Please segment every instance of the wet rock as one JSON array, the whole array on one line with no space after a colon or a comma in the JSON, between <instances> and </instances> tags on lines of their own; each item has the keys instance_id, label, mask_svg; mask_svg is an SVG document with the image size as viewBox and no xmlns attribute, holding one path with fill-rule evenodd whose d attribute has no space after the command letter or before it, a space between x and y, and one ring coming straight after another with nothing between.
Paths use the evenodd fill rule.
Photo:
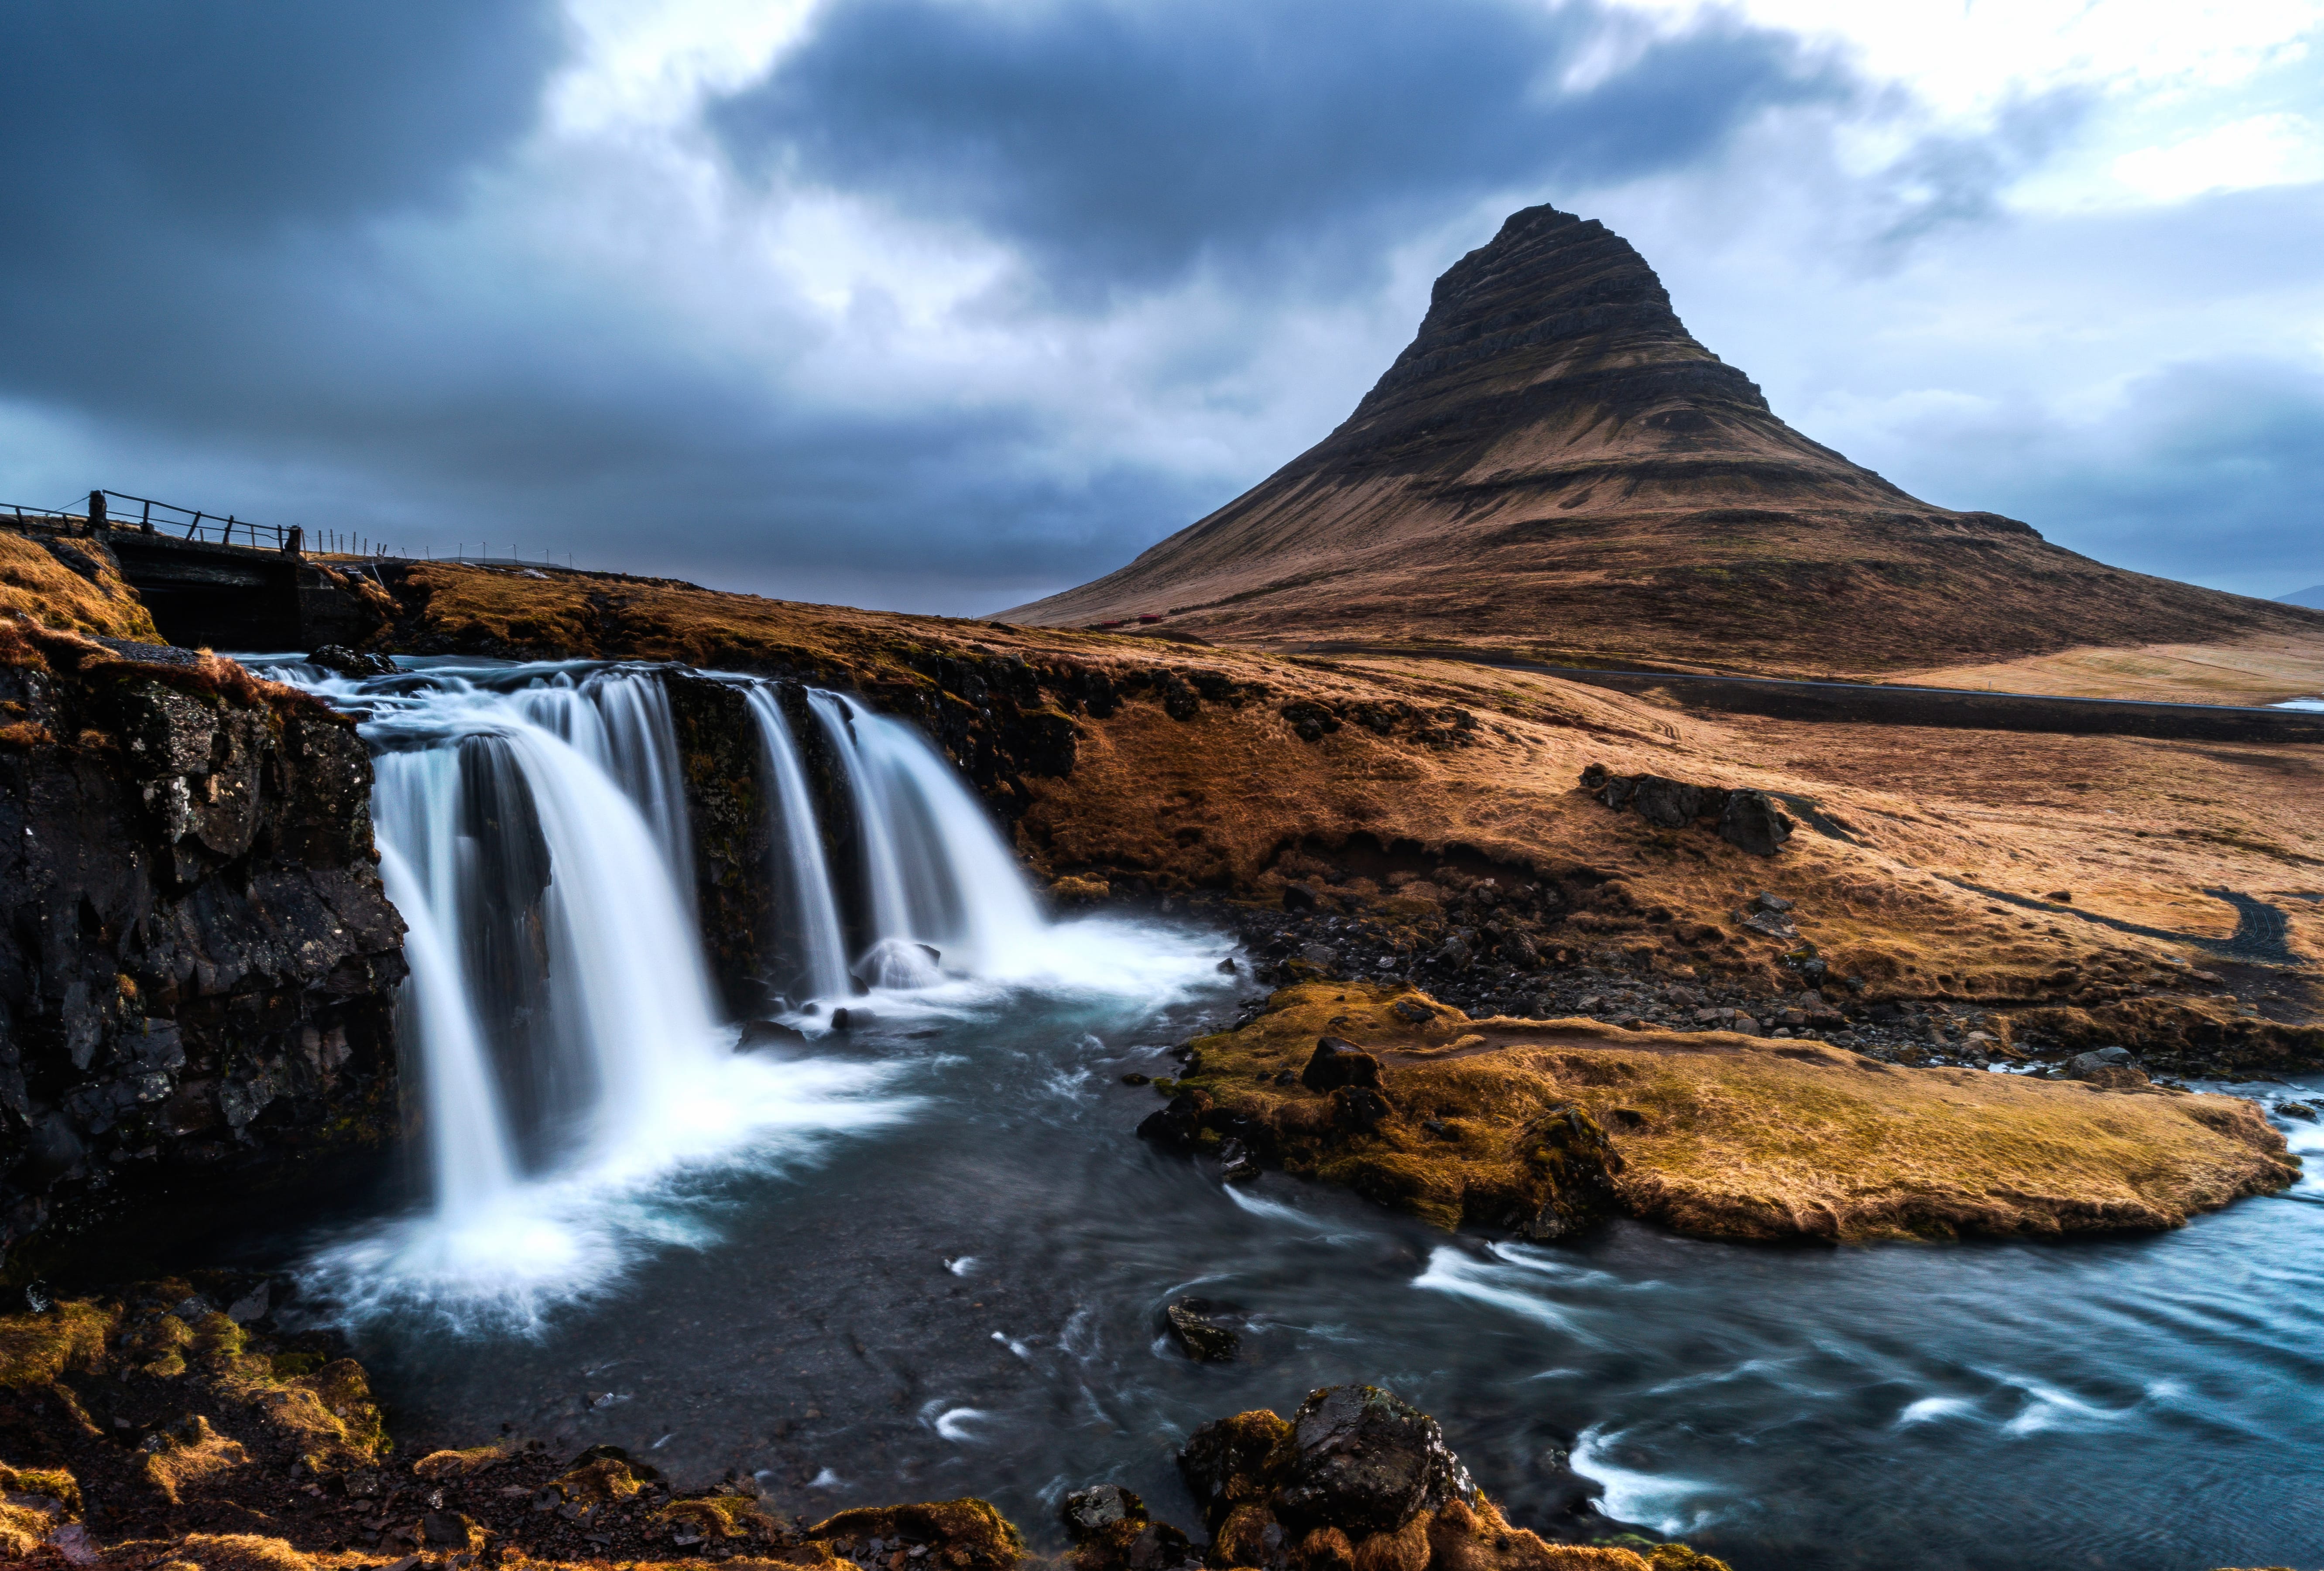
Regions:
<instances>
[{"instance_id":1,"label":"wet rock","mask_svg":"<svg viewBox=\"0 0 2324 1571\"><path fill-rule=\"evenodd\" d=\"M1593 1223L1615 1208L1614 1177L1623 1171L1624 1162L1602 1126L1582 1107L1571 1104L1555 1107L1528 1121L1521 1129L1517 1149L1521 1159L1548 1180L1545 1199L1531 1214L1516 1218L1517 1232L1531 1240L1545 1241L1563 1237Z\"/></svg>"},{"instance_id":2,"label":"wet rock","mask_svg":"<svg viewBox=\"0 0 2324 1571\"><path fill-rule=\"evenodd\" d=\"M1311 912L1319 908L1321 903L1318 894L1309 886L1297 883L1286 884L1281 898L1283 908L1287 912Z\"/></svg>"},{"instance_id":3,"label":"wet rock","mask_svg":"<svg viewBox=\"0 0 2324 1571\"><path fill-rule=\"evenodd\" d=\"M1383 1389L1350 1384L1314 1392L1294 1416L1286 1465L1271 1502L1277 1514L1295 1526L1337 1528L1357 1541L1375 1532L1396 1532L1423 1511L1433 1511L1456 1499L1474 1501L1475 1486L1433 1419Z\"/></svg>"},{"instance_id":4,"label":"wet rock","mask_svg":"<svg viewBox=\"0 0 2324 1571\"><path fill-rule=\"evenodd\" d=\"M1150 1077L1141 1072L1130 1071L1120 1076L1120 1082L1125 1085L1140 1086L1150 1083Z\"/></svg>"},{"instance_id":5,"label":"wet rock","mask_svg":"<svg viewBox=\"0 0 2324 1571\"><path fill-rule=\"evenodd\" d=\"M1184 1149L1192 1149L1199 1143L1204 1117L1213 1107L1213 1098L1200 1089L1177 1091L1164 1108L1148 1116L1137 1128L1139 1137Z\"/></svg>"},{"instance_id":6,"label":"wet rock","mask_svg":"<svg viewBox=\"0 0 2324 1571\"><path fill-rule=\"evenodd\" d=\"M1142 1524L1148 1517L1141 1497L1120 1485L1107 1484L1075 1492L1066 1497L1059 1514L1070 1539L1076 1544L1113 1526L1126 1522Z\"/></svg>"},{"instance_id":7,"label":"wet rock","mask_svg":"<svg viewBox=\"0 0 2324 1571\"><path fill-rule=\"evenodd\" d=\"M1247 1145L1239 1139L1230 1138L1222 1143L1220 1153L1222 1165L1221 1177L1225 1182L1240 1184L1256 1181L1261 1175L1261 1169Z\"/></svg>"},{"instance_id":8,"label":"wet rock","mask_svg":"<svg viewBox=\"0 0 2324 1571\"><path fill-rule=\"evenodd\" d=\"M1344 1086L1379 1087L1381 1083L1380 1065L1375 1056L1335 1036L1320 1037L1314 1051L1299 1076L1300 1082L1311 1090L1324 1094Z\"/></svg>"},{"instance_id":9,"label":"wet rock","mask_svg":"<svg viewBox=\"0 0 2324 1571\"><path fill-rule=\"evenodd\" d=\"M308 657L308 663L320 666L350 679L395 675L397 668L390 657L380 654L360 651L337 644L327 644L314 649Z\"/></svg>"},{"instance_id":10,"label":"wet rock","mask_svg":"<svg viewBox=\"0 0 2324 1571\"><path fill-rule=\"evenodd\" d=\"M2317 1122L2319 1117L2318 1110L2309 1103L2299 1101L2288 1100L2275 1104L2273 1110L2281 1116L2308 1122Z\"/></svg>"},{"instance_id":11,"label":"wet rock","mask_svg":"<svg viewBox=\"0 0 2324 1571\"><path fill-rule=\"evenodd\" d=\"M746 1022L742 1028L737 1043L738 1052L757 1048L801 1045L808 1042L807 1034L798 1029L773 1020L756 1019Z\"/></svg>"},{"instance_id":12,"label":"wet rock","mask_svg":"<svg viewBox=\"0 0 2324 1571\"><path fill-rule=\"evenodd\" d=\"M1167 1304L1165 1312L1166 1326L1173 1340L1194 1361L1211 1363L1230 1362L1235 1357L1240 1343L1239 1335L1214 1318L1215 1305L1200 1298L1186 1298Z\"/></svg>"}]
</instances>

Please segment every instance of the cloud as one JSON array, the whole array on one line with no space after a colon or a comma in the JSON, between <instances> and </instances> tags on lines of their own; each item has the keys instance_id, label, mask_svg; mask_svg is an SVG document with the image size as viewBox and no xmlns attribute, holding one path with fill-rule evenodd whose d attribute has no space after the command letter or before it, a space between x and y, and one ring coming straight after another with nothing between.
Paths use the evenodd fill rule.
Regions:
<instances>
[{"instance_id":1,"label":"cloud","mask_svg":"<svg viewBox=\"0 0 2324 1571\"><path fill-rule=\"evenodd\" d=\"M2034 520L2057 543L2140 570L2272 597L2324 579L2324 368L2276 358L2238 357L2178 362L2131 380L2113 402L2073 418L2024 408L1937 414L1912 428L1907 437L1954 472L1947 491L1975 492L1980 505Z\"/></svg>"},{"instance_id":2,"label":"cloud","mask_svg":"<svg viewBox=\"0 0 2324 1571\"><path fill-rule=\"evenodd\" d=\"M2027 179L2077 158L2105 169L2124 151L2087 146L2144 102L2038 78L1949 118L1830 45L1718 6L1649 15L1612 0L844 0L736 41L731 0L666 0L648 9L550 0L418 0L395 7L26 0L10 9L0 76L12 119L0 179L0 501L54 501L97 482L270 520L333 524L422 549L490 542L769 593L957 611L1020 602L1103 572L1226 500L1331 428L1410 337L1434 276L1518 206L1545 198L1611 222L1661 268L1690 324L1816 435L1950 503L2012 510L2094 553L2212 577L2315 528L2303 485L2319 197L2295 186L2143 208L2144 228L2027 211Z\"/></svg>"},{"instance_id":3,"label":"cloud","mask_svg":"<svg viewBox=\"0 0 2324 1571\"><path fill-rule=\"evenodd\" d=\"M1244 276L1281 266L1311 286L1319 275L1378 282L1379 252L1490 191L1573 191L1702 159L1738 124L1769 107L1847 97L1852 85L1790 35L1717 15L1667 34L1597 4L1527 5L1508 0L1390 0L1353 7L1339 0L1176 0L1168 5L963 0L855 0L825 5L764 79L709 106L707 121L739 165L761 176L875 195L918 216L962 222L1022 249L1051 293L1086 305L1172 283L1205 263Z\"/></svg>"}]
</instances>

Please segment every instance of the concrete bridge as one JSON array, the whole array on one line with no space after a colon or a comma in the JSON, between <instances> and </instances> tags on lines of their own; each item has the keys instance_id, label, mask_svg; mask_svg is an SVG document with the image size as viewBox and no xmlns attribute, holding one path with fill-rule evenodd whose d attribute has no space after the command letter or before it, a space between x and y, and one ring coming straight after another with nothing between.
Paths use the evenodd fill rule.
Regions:
<instances>
[{"instance_id":1,"label":"concrete bridge","mask_svg":"<svg viewBox=\"0 0 2324 1571\"><path fill-rule=\"evenodd\" d=\"M148 502L138 516L124 516L107 506L107 492L93 492L85 513L24 508L0 510L0 526L14 526L33 539L69 539L78 548L102 547L143 602L162 636L180 647L252 651L308 650L327 643L356 644L378 631L385 619L349 581L368 570L364 562L351 558L326 565L306 556L303 530L274 528L169 508L191 522L155 521ZM247 532L252 544L231 543L235 532Z\"/></svg>"}]
</instances>

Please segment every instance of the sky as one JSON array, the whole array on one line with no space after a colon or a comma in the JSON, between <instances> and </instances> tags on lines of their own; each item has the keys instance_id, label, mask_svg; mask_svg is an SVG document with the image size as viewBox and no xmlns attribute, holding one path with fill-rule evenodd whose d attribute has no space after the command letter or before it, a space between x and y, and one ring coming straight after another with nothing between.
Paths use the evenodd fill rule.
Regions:
<instances>
[{"instance_id":1,"label":"sky","mask_svg":"<svg viewBox=\"0 0 2324 1571\"><path fill-rule=\"evenodd\" d=\"M1760 382L1779 416L1936 504L2004 512L2106 562L2268 597L2324 581L2324 0L403 0L395 6L317 6L305 0L12 0L0 23L0 502L55 507L95 486L426 551L515 552L792 598L956 614L987 612L1095 577L1247 489L1336 426L1414 333L1435 276L1519 207L1545 201L1609 224L1655 264L1694 336Z\"/></svg>"}]
</instances>

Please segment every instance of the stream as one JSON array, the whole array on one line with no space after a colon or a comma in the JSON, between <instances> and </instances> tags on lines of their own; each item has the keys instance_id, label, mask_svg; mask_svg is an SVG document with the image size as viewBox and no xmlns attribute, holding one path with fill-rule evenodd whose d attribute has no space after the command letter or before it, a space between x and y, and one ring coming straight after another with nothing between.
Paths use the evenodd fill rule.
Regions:
<instances>
[{"instance_id":1,"label":"stream","mask_svg":"<svg viewBox=\"0 0 2324 1571\"><path fill-rule=\"evenodd\" d=\"M1381 1383L1435 1416L1480 1484L1521 1524L1551 1526L1581 1500L1754 1571L1787 1567L2187 1567L2324 1561L2324 1331L2312 1263L2324 1255L2324 1189L2312 1180L2164 1235L2043 1243L1774 1247L1691 1240L1627 1222L1557 1247L1449 1235L1277 1172L1243 1190L1130 1134L1158 1099L1121 1075L1170 1072L1165 1050L1244 1002L1229 938L1191 923L1042 914L990 825L926 743L830 694L789 712L833 728L864 823L852 865L822 864L800 792L777 790L779 879L816 927L782 1015L798 1036L742 1053L712 1008L687 919L667 731L636 670L458 665L353 684L281 659L272 668L357 711L382 760L379 824L392 893L414 923L414 977L403 1012L431 1141L411 1209L281 1245L318 1304L348 1328L406 1444L469 1444L499 1433L624 1447L687 1484L751 1472L771 1508L816 1519L848 1505L982 1494L1051 1550L1065 1491L1114 1480L1191 1531L1200 1527L1172 1459L1195 1425L1252 1406L1288 1413L1315 1385ZM1162 1305L1189 1293L1224 1306L1244 1334L1238 1362L1195 1364L1159 1334ZM782 723L767 724L770 779L785 780ZM2324 1152L2316 1125L2282 1120L2298 1151ZM2274 1102L2302 1088L2229 1088ZM534 820L517 857L498 838ZM830 1029L843 1003L872 1023Z\"/></svg>"}]
</instances>

